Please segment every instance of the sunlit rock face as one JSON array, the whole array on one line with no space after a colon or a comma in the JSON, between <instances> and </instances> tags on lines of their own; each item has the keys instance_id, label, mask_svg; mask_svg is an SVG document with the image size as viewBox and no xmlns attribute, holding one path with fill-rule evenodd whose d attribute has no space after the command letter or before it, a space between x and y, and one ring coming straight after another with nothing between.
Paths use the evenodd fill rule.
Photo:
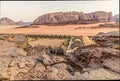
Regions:
<instances>
[{"instance_id":1,"label":"sunlit rock face","mask_svg":"<svg viewBox=\"0 0 120 81\"><path fill-rule=\"evenodd\" d=\"M72 11L74 12L59 12L49 13L41 16L36 19L33 23L34 24L53 24L57 23L55 24L64 23L75 23L79 21L84 21L82 20L87 21L91 20L94 21L111 21L112 17L112 12L108 12L100 11L89 13L78 12Z\"/></svg>"}]
</instances>

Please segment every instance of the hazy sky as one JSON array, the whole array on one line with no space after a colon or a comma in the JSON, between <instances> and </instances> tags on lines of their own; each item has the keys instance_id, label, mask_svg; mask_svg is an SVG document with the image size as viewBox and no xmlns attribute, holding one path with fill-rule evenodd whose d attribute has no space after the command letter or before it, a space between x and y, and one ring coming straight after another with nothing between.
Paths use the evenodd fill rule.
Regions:
<instances>
[{"instance_id":1,"label":"hazy sky","mask_svg":"<svg viewBox=\"0 0 120 81\"><path fill-rule=\"evenodd\" d=\"M71 11L80 11L78 12L83 11L85 13L87 13L97 11L105 11L110 12L110 10L113 14L118 14L119 12L119 0L104 0L100 1L99 0L95 1L0 1L0 18L5 17L7 17L15 21L23 20L24 21L32 21L38 17L43 14L52 12Z\"/></svg>"}]
</instances>

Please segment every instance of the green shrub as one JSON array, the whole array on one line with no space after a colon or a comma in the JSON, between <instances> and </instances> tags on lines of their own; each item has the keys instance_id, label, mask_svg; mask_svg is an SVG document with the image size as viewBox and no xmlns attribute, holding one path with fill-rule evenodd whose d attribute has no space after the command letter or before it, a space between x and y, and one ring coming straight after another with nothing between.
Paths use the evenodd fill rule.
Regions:
<instances>
[{"instance_id":1,"label":"green shrub","mask_svg":"<svg viewBox=\"0 0 120 81\"><path fill-rule=\"evenodd\" d=\"M71 39L71 37L68 37L70 38L66 38L68 39L63 43L65 47L68 47L69 43Z\"/></svg>"},{"instance_id":2,"label":"green shrub","mask_svg":"<svg viewBox=\"0 0 120 81\"><path fill-rule=\"evenodd\" d=\"M27 36L35 39L42 38L57 38L61 39L68 38L68 39L72 37L71 36L63 35L29 35Z\"/></svg>"}]
</instances>

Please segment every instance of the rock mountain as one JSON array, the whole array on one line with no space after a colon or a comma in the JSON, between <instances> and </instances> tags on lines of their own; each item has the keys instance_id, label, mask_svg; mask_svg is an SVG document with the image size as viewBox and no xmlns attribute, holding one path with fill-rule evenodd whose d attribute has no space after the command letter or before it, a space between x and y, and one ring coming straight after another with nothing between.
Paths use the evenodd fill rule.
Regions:
<instances>
[{"instance_id":1,"label":"rock mountain","mask_svg":"<svg viewBox=\"0 0 120 81\"><path fill-rule=\"evenodd\" d=\"M119 14L118 14L114 16L113 19L113 20L118 22L120 19L119 18Z\"/></svg>"},{"instance_id":2,"label":"rock mountain","mask_svg":"<svg viewBox=\"0 0 120 81\"><path fill-rule=\"evenodd\" d=\"M88 24L97 22L112 21L119 21L119 14L114 16L113 17L112 12L98 11L90 13L86 13L73 11L71 12L56 12L45 14L40 16L31 23L34 25L49 24L62 24L60 25L65 24ZM6 17L2 18L0 20L0 25L21 25L26 24L22 21L16 22Z\"/></svg>"},{"instance_id":3,"label":"rock mountain","mask_svg":"<svg viewBox=\"0 0 120 81\"><path fill-rule=\"evenodd\" d=\"M36 19L36 20L32 23L36 25L43 24L59 24L63 23L61 24L66 23L74 23L74 24L83 22L87 21L85 22L90 21L111 21L113 18L112 12L99 11L90 13L86 13L73 11L74 12L59 12L49 13L41 16Z\"/></svg>"},{"instance_id":4,"label":"rock mountain","mask_svg":"<svg viewBox=\"0 0 120 81\"><path fill-rule=\"evenodd\" d=\"M0 25L21 25L25 23L22 21L16 22L6 17L4 17L0 19Z\"/></svg>"}]
</instances>

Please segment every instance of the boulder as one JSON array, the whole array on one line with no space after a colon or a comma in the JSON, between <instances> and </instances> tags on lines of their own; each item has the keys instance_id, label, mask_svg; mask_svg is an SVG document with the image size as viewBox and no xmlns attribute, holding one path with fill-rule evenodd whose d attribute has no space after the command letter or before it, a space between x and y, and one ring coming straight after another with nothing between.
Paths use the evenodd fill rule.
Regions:
<instances>
[{"instance_id":1,"label":"boulder","mask_svg":"<svg viewBox=\"0 0 120 81\"><path fill-rule=\"evenodd\" d=\"M88 38L90 37L86 36L84 36L82 37L82 41L85 47L87 45L95 44L96 43L92 40Z\"/></svg>"},{"instance_id":2,"label":"boulder","mask_svg":"<svg viewBox=\"0 0 120 81\"><path fill-rule=\"evenodd\" d=\"M26 48L28 47L28 40L26 35L15 35L14 40L15 41L13 41L16 47L25 49Z\"/></svg>"}]
</instances>

